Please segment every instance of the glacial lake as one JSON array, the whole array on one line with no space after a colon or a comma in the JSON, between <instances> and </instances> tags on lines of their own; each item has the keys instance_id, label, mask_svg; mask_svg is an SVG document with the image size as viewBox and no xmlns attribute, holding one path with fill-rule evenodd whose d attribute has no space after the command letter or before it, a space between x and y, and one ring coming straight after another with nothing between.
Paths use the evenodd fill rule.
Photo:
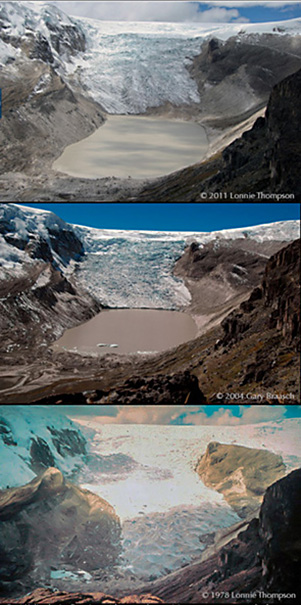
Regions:
<instances>
[{"instance_id":1,"label":"glacial lake","mask_svg":"<svg viewBox=\"0 0 301 605\"><path fill-rule=\"evenodd\" d=\"M165 175L179 169L201 161L205 156L208 146L207 136L204 128L196 123L179 120L170 120L162 118L110 115L105 123L91 135L84 139L67 147L62 154L53 164L54 169L74 177L89 178L115 177L122 178L152 178Z\"/></svg>"},{"instance_id":2,"label":"glacial lake","mask_svg":"<svg viewBox=\"0 0 301 605\"><path fill-rule=\"evenodd\" d=\"M121 354L163 351L195 338L197 334L197 327L192 317L185 313L173 311L141 309L114 309L103 311L89 321L74 328L67 330L63 335L52 347L56 350L71 350L83 353L95 353L99 354L114 353Z\"/></svg>"}]
</instances>

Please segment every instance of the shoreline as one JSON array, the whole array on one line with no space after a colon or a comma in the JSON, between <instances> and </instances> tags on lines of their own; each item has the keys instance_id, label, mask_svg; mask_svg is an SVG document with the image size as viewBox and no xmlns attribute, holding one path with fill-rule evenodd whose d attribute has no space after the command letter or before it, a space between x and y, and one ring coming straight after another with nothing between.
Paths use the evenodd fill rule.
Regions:
<instances>
[{"instance_id":1,"label":"shoreline","mask_svg":"<svg viewBox=\"0 0 301 605\"><path fill-rule=\"evenodd\" d=\"M223 149L242 134L246 130L251 128L257 117L264 114L265 105L241 121L244 116L228 118L232 124L225 127L225 119L218 120L208 116L202 116L193 109L185 120L182 108L175 108L179 113L172 119L197 123L203 128L208 141L208 150L204 157L196 163L167 174L153 178L121 178L110 176L99 178L91 178L73 177L53 169L53 164L62 154L64 150L72 143L68 143L62 148L50 151L51 157L45 158L39 158L37 149L35 159L25 171L8 171L0 175L1 201L6 202L55 202L65 201L105 202L140 201L152 201L151 188L158 187L164 189L164 181L174 176L185 179L188 171L204 164L204 169L206 173L206 163L214 160L215 156L221 153ZM134 117L150 117L166 119L170 116L169 112L158 108L158 113L153 112L140 114ZM144 191L150 189L149 199L145 199ZM93 130L88 136L95 133L97 129L102 127L97 124ZM108 115L105 115L103 124L107 122ZM87 136L81 138L78 142L84 140ZM177 201L194 201L185 199ZM154 201L158 201L157 197Z\"/></svg>"}]
</instances>

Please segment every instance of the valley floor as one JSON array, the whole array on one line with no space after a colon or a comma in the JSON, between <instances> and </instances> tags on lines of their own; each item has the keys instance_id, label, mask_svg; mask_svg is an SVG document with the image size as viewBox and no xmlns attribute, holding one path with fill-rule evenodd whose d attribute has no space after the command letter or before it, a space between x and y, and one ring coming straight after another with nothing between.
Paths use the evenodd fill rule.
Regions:
<instances>
[{"instance_id":1,"label":"valley floor","mask_svg":"<svg viewBox=\"0 0 301 605\"><path fill-rule=\"evenodd\" d=\"M163 201L166 197L166 188L165 179L169 176L149 179L107 177L101 178L79 178L67 175L52 168L52 160L48 159L51 154L51 139L45 159L40 155L40 141L32 139L27 143L31 149L31 155L35 158L25 170L18 171L18 165L21 161L21 155L28 153L23 147L17 148L14 154L14 169L0 174L0 198L2 202L67 201L103 202L136 201ZM246 130L250 129L258 117L264 115L265 105L254 111L245 113L230 120L212 119L208 116L200 118L194 108L189 112L182 109L171 114L198 123L204 127L209 143L207 154L205 159L194 165L198 170L198 182L202 176L206 178L208 171L213 174L219 170L218 157L222 150ZM176 201L195 201L194 180L188 167L173 173L169 177L173 177L180 182ZM148 114L163 117L170 119L169 114L163 107L162 111ZM57 144L53 144L53 159L58 157ZM206 198L202 197L197 201L210 201L210 192ZM170 201L175 197L169 191ZM216 202L216 197L211 200ZM68 132L65 139L68 140Z\"/></svg>"}]
</instances>

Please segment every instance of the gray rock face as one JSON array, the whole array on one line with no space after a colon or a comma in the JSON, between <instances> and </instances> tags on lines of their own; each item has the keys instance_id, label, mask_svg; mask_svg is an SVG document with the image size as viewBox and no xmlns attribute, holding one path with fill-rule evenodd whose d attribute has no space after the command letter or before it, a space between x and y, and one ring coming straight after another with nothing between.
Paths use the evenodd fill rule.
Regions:
<instances>
[{"instance_id":1,"label":"gray rock face","mask_svg":"<svg viewBox=\"0 0 301 605\"><path fill-rule=\"evenodd\" d=\"M271 34L246 34L242 33L224 42L214 38L203 44L201 54L195 58L189 70L192 76L196 79L202 102L202 111L207 110L210 116L215 116L221 120L241 114L248 110L259 108L261 103L267 100L271 89L284 78L293 73L301 67L301 42L294 37Z\"/></svg>"},{"instance_id":2,"label":"gray rock face","mask_svg":"<svg viewBox=\"0 0 301 605\"><path fill-rule=\"evenodd\" d=\"M0 323L2 336L1 347L4 354L17 350L19 357L27 351L31 350L31 360L39 356L43 350L38 347L45 347L51 342L60 336L66 328L72 327L77 323L82 323L101 310L101 305L88 294L75 286L50 264L39 262L19 278L11 278L5 281L6 271L1 271L2 282L0 288L2 301L0 301L1 315ZM40 279L42 283L36 283Z\"/></svg>"},{"instance_id":3,"label":"gray rock face","mask_svg":"<svg viewBox=\"0 0 301 605\"><path fill-rule=\"evenodd\" d=\"M285 474L285 466L281 457L265 450L211 442L207 447L206 451L198 463L196 470L204 484L222 493L229 504L237 511L240 516L244 517L257 509L262 500L266 488Z\"/></svg>"},{"instance_id":4,"label":"gray rock face","mask_svg":"<svg viewBox=\"0 0 301 605\"><path fill-rule=\"evenodd\" d=\"M59 266L67 266L71 260L80 260L84 254L84 248L82 242L76 235L73 229L66 223L51 213L46 218L42 233L38 219L34 220L27 220L25 225L26 217L19 206L5 204L1 206L0 215L0 235L2 235L6 243L20 250L24 250L31 258L51 263L55 269Z\"/></svg>"},{"instance_id":5,"label":"gray rock face","mask_svg":"<svg viewBox=\"0 0 301 605\"><path fill-rule=\"evenodd\" d=\"M246 238L225 241L219 240L203 245L199 245L194 242L186 248L184 254L176 263L174 269L174 274L185 280L185 284L192 296L192 301L191 305L193 312L206 313L209 317L218 312L219 318L224 307L226 315L233 308L239 304L241 295L248 292L259 284L263 276L268 257L283 247L284 243L280 241L269 241L261 242L251 241Z\"/></svg>"},{"instance_id":6,"label":"gray rock face","mask_svg":"<svg viewBox=\"0 0 301 605\"><path fill-rule=\"evenodd\" d=\"M300 346L300 317L298 312L300 296L300 285L299 281L300 265L300 240L296 240L280 250L268 260L260 286L253 290L248 300L240 305L240 309L235 311L221 323L224 330L223 344L227 344L237 342L242 334L253 328L265 316L267 320L267 327L282 331L283 339L298 351Z\"/></svg>"},{"instance_id":7,"label":"gray rock face","mask_svg":"<svg viewBox=\"0 0 301 605\"><path fill-rule=\"evenodd\" d=\"M301 589L300 570L301 547L300 543L301 527L300 501L301 495L301 468L294 471L287 477L278 481L267 490L260 513L259 526L259 535L264 544L262 559L263 579L264 585L273 592L280 591L297 592Z\"/></svg>"},{"instance_id":8,"label":"gray rock face","mask_svg":"<svg viewBox=\"0 0 301 605\"><path fill-rule=\"evenodd\" d=\"M33 347L33 356L40 353L36 346L45 345L62 333L64 329L91 317L100 310L101 305L63 274L70 263L80 261L84 254L83 244L71 228L62 220L50 212L42 226L39 222L39 214L28 220L22 209L12 205L2 205L0 211L1 224L0 238L5 248L4 259L10 258L18 263L15 272L7 271L5 259L0 269L1 317L0 322L3 338L0 347L5 352L11 343L13 348L26 349Z\"/></svg>"}]
</instances>

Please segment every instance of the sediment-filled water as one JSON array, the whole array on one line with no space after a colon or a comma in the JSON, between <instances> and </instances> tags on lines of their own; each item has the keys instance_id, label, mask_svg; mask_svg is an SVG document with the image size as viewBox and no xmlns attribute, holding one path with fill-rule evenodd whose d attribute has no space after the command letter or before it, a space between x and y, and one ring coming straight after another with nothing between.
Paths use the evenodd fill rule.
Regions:
<instances>
[{"instance_id":1,"label":"sediment-filled water","mask_svg":"<svg viewBox=\"0 0 301 605\"><path fill-rule=\"evenodd\" d=\"M98 130L88 137L67 147L62 154L53 164L54 169L72 176L86 178L116 177L121 178L151 178L165 175L184 167L201 161L206 153L208 145L205 129L198 124L186 121L147 117L127 116L110 116Z\"/></svg>"},{"instance_id":2,"label":"sediment-filled water","mask_svg":"<svg viewBox=\"0 0 301 605\"><path fill-rule=\"evenodd\" d=\"M110 352L125 354L163 351L193 339L197 333L197 326L189 314L174 311L145 309L114 309L103 311L95 317L81 325L66 331L62 337L55 343L54 348L59 349L75 350L83 353L86 352L102 354Z\"/></svg>"}]
</instances>

